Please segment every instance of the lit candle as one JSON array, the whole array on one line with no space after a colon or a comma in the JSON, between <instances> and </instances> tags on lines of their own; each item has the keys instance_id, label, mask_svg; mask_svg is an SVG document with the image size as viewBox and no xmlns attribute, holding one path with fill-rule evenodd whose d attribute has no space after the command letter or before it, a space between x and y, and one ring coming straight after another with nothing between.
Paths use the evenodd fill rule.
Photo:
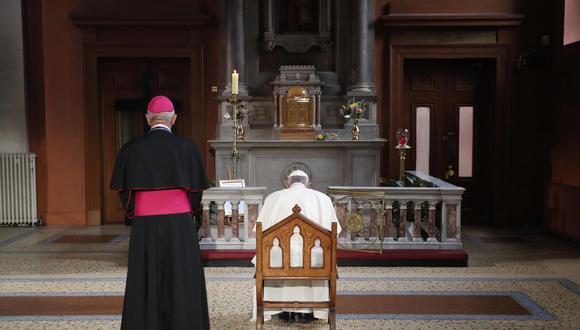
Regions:
<instances>
[{"instance_id":1,"label":"lit candle","mask_svg":"<svg viewBox=\"0 0 580 330\"><path fill-rule=\"evenodd\" d=\"M235 69L232 74L232 94L238 94L238 82L239 74L238 74Z\"/></svg>"}]
</instances>

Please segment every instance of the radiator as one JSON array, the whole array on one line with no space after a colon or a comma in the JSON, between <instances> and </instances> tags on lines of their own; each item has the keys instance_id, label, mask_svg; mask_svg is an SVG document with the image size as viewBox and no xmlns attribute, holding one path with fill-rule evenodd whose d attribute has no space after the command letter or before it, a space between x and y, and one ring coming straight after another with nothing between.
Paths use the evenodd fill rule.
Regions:
<instances>
[{"instance_id":1,"label":"radiator","mask_svg":"<svg viewBox=\"0 0 580 330\"><path fill-rule=\"evenodd\" d=\"M38 224L36 192L36 169L35 165L36 155L33 153L2 153L0 156L0 225L5 226L19 226L34 225Z\"/></svg>"}]
</instances>

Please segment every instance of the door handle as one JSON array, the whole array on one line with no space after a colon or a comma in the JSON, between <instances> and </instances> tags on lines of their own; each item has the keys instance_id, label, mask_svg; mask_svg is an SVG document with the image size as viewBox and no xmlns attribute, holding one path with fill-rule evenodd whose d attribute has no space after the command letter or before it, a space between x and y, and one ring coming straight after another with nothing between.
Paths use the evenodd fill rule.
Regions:
<instances>
[{"instance_id":1,"label":"door handle","mask_svg":"<svg viewBox=\"0 0 580 330\"><path fill-rule=\"evenodd\" d=\"M447 170L445 174L445 179L448 179L454 176L455 174L454 170L453 169L453 165L449 165Z\"/></svg>"}]
</instances>

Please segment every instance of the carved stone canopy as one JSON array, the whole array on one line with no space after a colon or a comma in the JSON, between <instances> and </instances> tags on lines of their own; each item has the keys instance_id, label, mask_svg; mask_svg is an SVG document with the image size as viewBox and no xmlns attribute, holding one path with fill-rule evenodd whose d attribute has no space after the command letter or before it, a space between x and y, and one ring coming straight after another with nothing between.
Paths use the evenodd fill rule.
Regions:
<instances>
[{"instance_id":1,"label":"carved stone canopy","mask_svg":"<svg viewBox=\"0 0 580 330\"><path fill-rule=\"evenodd\" d=\"M289 65L287 66L281 66L279 69L279 74L272 83L276 91L276 87L284 89L283 85L284 86L291 86L300 85L307 86L320 87L324 84L316 74L316 70L315 66L311 65Z\"/></svg>"}]
</instances>

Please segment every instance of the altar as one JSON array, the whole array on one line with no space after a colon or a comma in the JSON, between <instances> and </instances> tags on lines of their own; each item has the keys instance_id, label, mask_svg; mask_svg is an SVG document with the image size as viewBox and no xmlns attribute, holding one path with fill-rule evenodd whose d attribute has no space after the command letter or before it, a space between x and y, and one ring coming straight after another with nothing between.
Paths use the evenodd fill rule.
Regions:
<instances>
[{"instance_id":1,"label":"altar","mask_svg":"<svg viewBox=\"0 0 580 330\"><path fill-rule=\"evenodd\" d=\"M324 192L332 185L361 186L374 186L378 185L380 174L380 154L386 140L380 139L355 141L349 140L316 141L296 140L247 140L238 142L239 157L237 167L238 178L245 180L247 186L253 187L258 186L267 187L267 193L284 188L283 184L287 175L297 168L309 174L312 184L311 188ZM216 178L227 179L232 165L231 153L232 143L226 140L212 140L208 142L215 151L216 167Z\"/></svg>"}]
</instances>

